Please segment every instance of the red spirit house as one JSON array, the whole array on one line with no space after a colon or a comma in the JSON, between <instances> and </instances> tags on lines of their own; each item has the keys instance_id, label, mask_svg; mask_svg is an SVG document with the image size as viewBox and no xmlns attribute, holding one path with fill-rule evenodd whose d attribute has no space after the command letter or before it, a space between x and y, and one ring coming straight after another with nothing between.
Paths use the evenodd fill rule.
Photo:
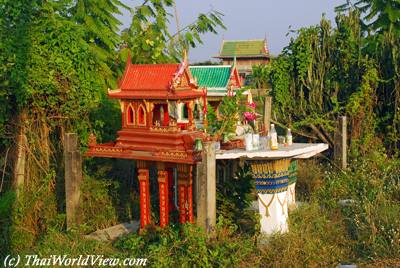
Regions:
<instances>
[{"instance_id":1,"label":"red spirit house","mask_svg":"<svg viewBox=\"0 0 400 268\"><path fill-rule=\"evenodd\" d=\"M138 174L140 193L141 228L151 223L149 175L149 168L152 163L156 163L158 170L158 176L160 208L160 226L163 227L169 223L169 214L174 205L173 200L173 168L177 168L178 174L178 198L180 223L194 222L192 194L192 172L193 164L200 160L200 153L194 150L195 138L203 138L203 133L196 129L194 119L194 109L202 98L203 92L197 85L191 74L186 62L179 64L156 64L140 65L132 64L129 58L123 76L119 83L119 88L108 92L108 97L119 99L122 116L122 129L117 133L118 137L115 142L96 144L95 136L91 138L86 156L132 159L137 160Z\"/></svg>"}]
</instances>

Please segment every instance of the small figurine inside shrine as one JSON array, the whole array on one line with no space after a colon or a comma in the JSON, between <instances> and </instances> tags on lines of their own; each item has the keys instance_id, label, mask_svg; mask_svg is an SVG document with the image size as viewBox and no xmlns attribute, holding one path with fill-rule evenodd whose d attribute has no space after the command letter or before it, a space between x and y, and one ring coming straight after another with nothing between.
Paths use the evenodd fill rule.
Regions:
<instances>
[{"instance_id":1,"label":"small figurine inside shrine","mask_svg":"<svg viewBox=\"0 0 400 268\"><path fill-rule=\"evenodd\" d=\"M103 144L97 144L94 135L91 138L86 156L133 159L137 161L140 196L140 214L141 229L151 223L149 175L149 169L151 165L156 165L158 172L160 219L160 227L168 225L170 212L174 207L173 194L174 188L173 169L177 169L177 184L174 189L178 189L179 218L181 223L194 222L192 194L192 167L201 157L200 152L195 150L195 141L204 138L204 133L196 129L195 122L195 115L203 99L203 90L199 88L188 67L186 60L179 64L132 64L129 56L124 73L118 84L118 89L108 91L108 96L119 100L122 117L122 129L118 132L116 141Z\"/></svg>"}]
</instances>

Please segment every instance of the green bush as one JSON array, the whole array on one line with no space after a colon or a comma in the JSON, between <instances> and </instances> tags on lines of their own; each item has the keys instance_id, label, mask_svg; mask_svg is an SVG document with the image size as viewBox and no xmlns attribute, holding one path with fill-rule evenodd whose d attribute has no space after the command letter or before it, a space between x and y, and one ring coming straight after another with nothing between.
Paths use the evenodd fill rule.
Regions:
<instances>
[{"instance_id":1,"label":"green bush","mask_svg":"<svg viewBox=\"0 0 400 268\"><path fill-rule=\"evenodd\" d=\"M46 233L48 229L55 226L59 226L59 218L57 212L57 203L55 191L55 173L52 169L48 174L36 174L29 183L20 192L18 197L12 205L9 217L10 217L9 237L10 245L10 252L16 254L33 248L37 240L42 234ZM38 176L43 175L43 177Z\"/></svg>"},{"instance_id":2,"label":"green bush","mask_svg":"<svg viewBox=\"0 0 400 268\"><path fill-rule=\"evenodd\" d=\"M11 219L12 207L15 200L15 193L10 191L6 192L0 196L0 258L5 257L10 251L10 235Z\"/></svg>"},{"instance_id":3,"label":"green bush","mask_svg":"<svg viewBox=\"0 0 400 268\"><path fill-rule=\"evenodd\" d=\"M355 259L363 261L372 260L376 260L384 258L395 258L400 256L400 201L399 197L400 189L400 161L397 159L392 159L388 158L384 155L375 152L367 157L352 161L349 165L349 169L342 172L329 171L325 179L325 184L319 190L315 192L313 198L327 209L331 210L340 209L345 221L347 227L347 231L353 242L353 255ZM343 200L347 200L347 204L343 204ZM339 204L342 199L342 205Z\"/></svg>"},{"instance_id":4,"label":"green bush","mask_svg":"<svg viewBox=\"0 0 400 268\"><path fill-rule=\"evenodd\" d=\"M80 205L81 209L81 226L84 232L89 233L98 229L102 229L117 224L118 218L117 210L114 206L113 201L111 196L117 192L118 192L119 184L115 181L104 179L95 179L88 176L85 176L83 180L81 194L81 201Z\"/></svg>"},{"instance_id":5,"label":"green bush","mask_svg":"<svg viewBox=\"0 0 400 268\"><path fill-rule=\"evenodd\" d=\"M250 209L251 203L257 198L254 196L255 188L255 183L249 165L245 164L243 167L239 167L238 171L231 177L225 178L224 183L217 183L217 215L228 220L238 226L239 230L248 234L253 235L259 230L258 222L259 220L258 213Z\"/></svg>"},{"instance_id":6,"label":"green bush","mask_svg":"<svg viewBox=\"0 0 400 268\"><path fill-rule=\"evenodd\" d=\"M236 227L220 218L213 237L209 237L199 228L191 224L184 225L179 228L168 227L163 229L158 228L154 229L149 228L140 236L133 234L120 239L114 244L117 248L123 251L125 256L149 258L148 263L153 267L236 267L248 260L248 257L252 255L256 249L254 246L254 240L250 237L242 236L235 234Z\"/></svg>"}]
</instances>

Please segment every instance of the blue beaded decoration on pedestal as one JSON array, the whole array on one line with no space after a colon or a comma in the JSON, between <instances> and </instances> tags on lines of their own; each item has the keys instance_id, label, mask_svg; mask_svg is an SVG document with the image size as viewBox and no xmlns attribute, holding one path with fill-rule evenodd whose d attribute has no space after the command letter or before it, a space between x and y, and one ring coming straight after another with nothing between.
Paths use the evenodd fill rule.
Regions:
<instances>
[{"instance_id":1,"label":"blue beaded decoration on pedestal","mask_svg":"<svg viewBox=\"0 0 400 268\"><path fill-rule=\"evenodd\" d=\"M251 161L251 165L253 174L253 178L255 179L256 191L261 194L272 194L287 191L289 182L289 173L288 169L289 161L287 160L273 160L271 161Z\"/></svg>"}]
</instances>

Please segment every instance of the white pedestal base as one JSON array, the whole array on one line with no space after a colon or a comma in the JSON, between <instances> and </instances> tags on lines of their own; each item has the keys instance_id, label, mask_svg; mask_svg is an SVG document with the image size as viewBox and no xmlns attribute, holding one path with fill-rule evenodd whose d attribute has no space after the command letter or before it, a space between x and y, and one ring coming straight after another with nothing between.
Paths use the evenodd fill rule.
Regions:
<instances>
[{"instance_id":1,"label":"white pedestal base","mask_svg":"<svg viewBox=\"0 0 400 268\"><path fill-rule=\"evenodd\" d=\"M259 210L261 217L260 224L261 222L261 234L271 234L277 232L283 233L288 232L288 226L287 222L288 216L288 202L287 197L288 191L272 194L258 194Z\"/></svg>"},{"instance_id":2,"label":"white pedestal base","mask_svg":"<svg viewBox=\"0 0 400 268\"><path fill-rule=\"evenodd\" d=\"M288 205L289 209L292 209L296 207L296 202L295 189L296 183L293 183L288 185Z\"/></svg>"}]
</instances>

